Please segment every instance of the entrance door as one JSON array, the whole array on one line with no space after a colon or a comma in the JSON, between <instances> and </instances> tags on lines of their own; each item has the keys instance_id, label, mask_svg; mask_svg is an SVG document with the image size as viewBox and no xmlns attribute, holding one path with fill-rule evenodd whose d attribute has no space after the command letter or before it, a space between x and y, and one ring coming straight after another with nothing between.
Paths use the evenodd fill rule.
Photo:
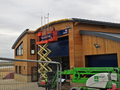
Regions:
<instances>
[{"instance_id":1,"label":"entrance door","mask_svg":"<svg viewBox=\"0 0 120 90\"><path fill-rule=\"evenodd\" d=\"M37 67L31 67L31 81L33 82L38 81L37 75L38 73Z\"/></svg>"},{"instance_id":2,"label":"entrance door","mask_svg":"<svg viewBox=\"0 0 120 90\"><path fill-rule=\"evenodd\" d=\"M86 61L86 67L118 67L117 58L117 54L108 54L106 55L95 55L87 56L85 57Z\"/></svg>"}]
</instances>

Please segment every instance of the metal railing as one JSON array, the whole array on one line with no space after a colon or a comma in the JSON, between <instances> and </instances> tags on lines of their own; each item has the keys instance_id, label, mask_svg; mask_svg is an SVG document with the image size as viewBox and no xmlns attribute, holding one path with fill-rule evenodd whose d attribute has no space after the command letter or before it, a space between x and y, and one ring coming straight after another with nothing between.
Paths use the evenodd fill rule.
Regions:
<instances>
[{"instance_id":1,"label":"metal railing","mask_svg":"<svg viewBox=\"0 0 120 90\"><path fill-rule=\"evenodd\" d=\"M11 80L12 76L12 75L13 74L14 74L15 70L13 70L11 72L10 71L11 70L7 70L9 73L8 73L4 75L2 75L2 72L5 72L5 69L0 69L0 76L5 76L1 78L4 80L1 80L0 81L0 85L3 85L5 86L3 87L0 87L0 90L24 90L23 88L19 89L16 89L15 86L16 85L19 83L20 84L21 84L25 85L25 84L26 83L17 81L15 82L14 78L13 80L14 80L12 84L11 82L12 78ZM41 63L39 62L44 63L56 64L57 66L57 78L60 78L60 79L60 81L59 83L57 79L57 85L56 90L59 90L57 89L61 90L61 78L62 67L60 63L59 62L51 61L42 61L32 60L18 59L6 58L0 57L0 60L14 61L27 62ZM41 89L38 87L37 87L37 83L35 82L32 83L31 81L30 83L28 83L26 85L25 90L32 90L32 89L29 89L29 86L32 86L34 84L35 84L38 89L35 90L43 90ZM8 67L8 68L11 66L5 66L7 65L1 67L6 68ZM4 79L8 79L7 78L9 79L10 78L9 84L8 83L9 82ZM9 86L12 85L10 86L12 87L6 87L5 85L6 85L8 86L8 84ZM59 70L60 72L60 77L59 76ZM27 86L29 84L30 84L31 85ZM12 73L11 75L10 73L11 73L12 72ZM14 83L14 86L12 86L13 85ZM10 88L13 87L15 88ZM19 73L21 73L20 71ZM17 85L16 87L18 87ZM35 88L35 85L34 88L33 89ZM59 87L60 85L60 89Z\"/></svg>"}]
</instances>

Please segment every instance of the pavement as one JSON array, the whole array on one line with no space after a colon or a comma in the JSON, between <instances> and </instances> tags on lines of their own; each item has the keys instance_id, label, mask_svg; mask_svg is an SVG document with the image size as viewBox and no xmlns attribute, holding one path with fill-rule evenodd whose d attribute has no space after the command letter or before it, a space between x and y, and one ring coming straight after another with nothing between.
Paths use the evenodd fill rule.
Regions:
<instances>
[{"instance_id":1,"label":"pavement","mask_svg":"<svg viewBox=\"0 0 120 90\"><path fill-rule=\"evenodd\" d=\"M4 80L0 80L0 90L47 90L45 88L39 87L37 86L37 82L29 82L29 83L13 80L15 79L8 79Z\"/></svg>"}]
</instances>

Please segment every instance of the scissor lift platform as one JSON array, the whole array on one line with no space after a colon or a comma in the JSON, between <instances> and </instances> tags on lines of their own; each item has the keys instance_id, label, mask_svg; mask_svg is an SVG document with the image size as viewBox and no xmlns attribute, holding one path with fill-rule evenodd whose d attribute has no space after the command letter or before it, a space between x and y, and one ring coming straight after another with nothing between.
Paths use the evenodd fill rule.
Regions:
<instances>
[{"instance_id":1,"label":"scissor lift platform","mask_svg":"<svg viewBox=\"0 0 120 90\"><path fill-rule=\"evenodd\" d=\"M42 44L51 43L58 40L57 37L57 31L53 30L49 30L51 31L48 31L44 32L46 31L42 32L42 31L36 34L36 44L39 45L37 44Z\"/></svg>"}]
</instances>

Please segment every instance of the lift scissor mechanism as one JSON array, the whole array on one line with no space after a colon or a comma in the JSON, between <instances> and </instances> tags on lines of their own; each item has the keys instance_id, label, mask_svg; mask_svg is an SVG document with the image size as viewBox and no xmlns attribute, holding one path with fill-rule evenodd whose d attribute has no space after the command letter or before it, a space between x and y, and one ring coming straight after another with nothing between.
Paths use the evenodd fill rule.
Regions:
<instances>
[{"instance_id":1,"label":"lift scissor mechanism","mask_svg":"<svg viewBox=\"0 0 120 90\"><path fill-rule=\"evenodd\" d=\"M48 56L51 52L51 50L46 47L48 47L50 43L47 43L43 45L37 45L40 47L40 51L37 53L41 56L40 57L39 61L52 61ZM40 68L38 71L40 73L44 70L47 72L52 71L52 69L47 65L50 63L39 63L41 67ZM39 78L45 77L43 78L48 78L44 76L47 74L43 74L45 75L42 74L41 75L43 76Z\"/></svg>"}]
</instances>

